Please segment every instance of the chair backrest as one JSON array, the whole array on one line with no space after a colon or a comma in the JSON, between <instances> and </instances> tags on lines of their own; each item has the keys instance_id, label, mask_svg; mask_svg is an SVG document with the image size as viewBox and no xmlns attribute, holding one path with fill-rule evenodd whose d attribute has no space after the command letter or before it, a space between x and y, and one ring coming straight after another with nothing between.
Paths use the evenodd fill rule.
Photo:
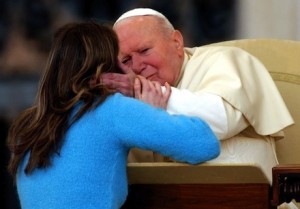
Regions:
<instances>
[{"instance_id":1,"label":"chair backrest","mask_svg":"<svg viewBox=\"0 0 300 209\"><path fill-rule=\"evenodd\" d=\"M259 59L263 63L270 73L278 88L289 110L295 121L294 125L288 127L284 130L285 134L285 139L276 142L276 147L278 158L280 164L300 164L300 42L297 41L274 39L243 39L239 40L220 42L211 45L235 46L245 50Z\"/></svg>"}]
</instances>

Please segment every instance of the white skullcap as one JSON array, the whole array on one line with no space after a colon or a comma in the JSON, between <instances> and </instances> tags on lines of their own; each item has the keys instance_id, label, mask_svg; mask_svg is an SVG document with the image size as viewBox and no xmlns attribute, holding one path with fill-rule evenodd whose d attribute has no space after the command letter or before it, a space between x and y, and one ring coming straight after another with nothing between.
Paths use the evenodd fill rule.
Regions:
<instances>
[{"instance_id":1,"label":"white skullcap","mask_svg":"<svg viewBox=\"0 0 300 209\"><path fill-rule=\"evenodd\" d=\"M135 8L137 9L133 9L126 12L122 15L115 21L114 25L120 21L126 18L137 16L141 16L152 15L161 17L165 19L167 18L164 15L157 11L149 8Z\"/></svg>"}]
</instances>

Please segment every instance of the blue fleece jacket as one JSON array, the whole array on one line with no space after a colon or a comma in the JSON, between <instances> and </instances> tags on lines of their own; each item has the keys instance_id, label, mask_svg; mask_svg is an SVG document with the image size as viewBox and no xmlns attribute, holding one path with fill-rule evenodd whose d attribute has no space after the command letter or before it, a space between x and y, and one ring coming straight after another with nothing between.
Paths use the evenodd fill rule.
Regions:
<instances>
[{"instance_id":1,"label":"blue fleece jacket","mask_svg":"<svg viewBox=\"0 0 300 209\"><path fill-rule=\"evenodd\" d=\"M154 108L149 105L134 99L123 96L117 93L111 96L102 104L95 109L84 114L67 132L60 154L55 154L52 158L52 165L45 169L36 169L28 176L24 174L24 168L28 159L28 155L20 166L17 176L17 189L22 209L115 209L120 208L126 199L127 192L126 162L129 149L134 147L152 150L179 161L197 164L217 157L220 151L219 141L205 122L197 118L188 117L176 115L172 116L162 109Z\"/></svg>"}]
</instances>

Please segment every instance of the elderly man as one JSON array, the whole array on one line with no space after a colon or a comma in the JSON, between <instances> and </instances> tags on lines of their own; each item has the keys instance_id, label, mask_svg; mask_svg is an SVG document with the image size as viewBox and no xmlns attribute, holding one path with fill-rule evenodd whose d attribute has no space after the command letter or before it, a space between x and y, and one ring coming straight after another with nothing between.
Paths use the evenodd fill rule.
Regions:
<instances>
[{"instance_id":1,"label":"elderly man","mask_svg":"<svg viewBox=\"0 0 300 209\"><path fill-rule=\"evenodd\" d=\"M124 13L115 23L113 27L117 34L119 39L120 50L118 58L120 67L126 73L122 74L108 74L102 77L103 81L118 91L145 101L154 100L158 102L166 102L167 111L172 114L180 114L191 115L203 118L211 127L222 143L221 156L209 162L235 162L240 163L244 162L259 163L271 182L271 168L277 164L274 141L284 137L282 130L294 122L271 77L261 62L248 53L238 48L232 47L208 46L190 48L184 47L183 37L179 31L174 29L172 25L165 16L154 10L146 8L139 8ZM164 86L167 82L172 86L171 95L168 100L164 95ZM141 95L141 89L147 89L148 95ZM146 160L152 156L144 154L144 159L134 159L137 160Z\"/></svg>"}]
</instances>

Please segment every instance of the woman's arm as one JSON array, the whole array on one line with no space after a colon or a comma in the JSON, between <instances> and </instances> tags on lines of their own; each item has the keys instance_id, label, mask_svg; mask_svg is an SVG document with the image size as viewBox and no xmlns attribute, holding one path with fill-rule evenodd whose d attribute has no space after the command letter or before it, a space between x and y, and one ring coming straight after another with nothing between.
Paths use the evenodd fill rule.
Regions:
<instances>
[{"instance_id":1,"label":"woman's arm","mask_svg":"<svg viewBox=\"0 0 300 209\"><path fill-rule=\"evenodd\" d=\"M178 161L182 161L194 164L203 162L214 158L218 156L220 152L220 146L219 141L205 121L199 118L180 115L171 115L162 109L153 107L137 100L119 95L118 96L121 101L116 100L118 108L113 116L114 120L115 132L121 141L130 148L134 147L151 150L173 158Z\"/></svg>"}]
</instances>

